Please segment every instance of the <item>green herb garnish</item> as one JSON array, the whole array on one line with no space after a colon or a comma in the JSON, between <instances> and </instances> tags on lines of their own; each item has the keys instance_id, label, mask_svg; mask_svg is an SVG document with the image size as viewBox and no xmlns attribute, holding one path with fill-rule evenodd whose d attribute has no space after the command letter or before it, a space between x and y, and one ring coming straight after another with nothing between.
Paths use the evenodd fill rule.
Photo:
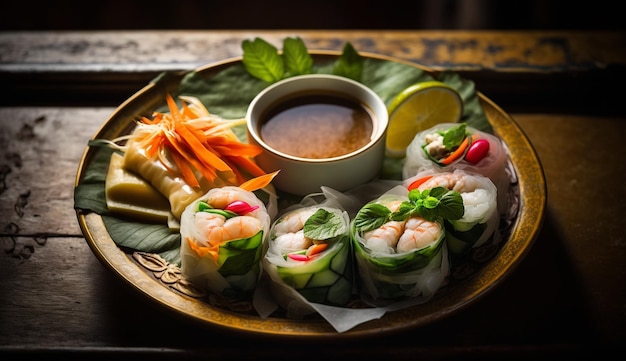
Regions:
<instances>
[{"instance_id":1,"label":"green herb garnish","mask_svg":"<svg viewBox=\"0 0 626 361\"><path fill-rule=\"evenodd\" d=\"M449 220L458 220L463 216L464 212L463 200L459 192L450 190L443 187L436 187L431 189L427 189L421 192L416 189L410 191L408 197L409 201L403 201L397 211L392 212L384 205L377 203L370 203L361 208L355 217L354 222L354 227L364 233L375 229L390 221L403 221L411 217L416 216L422 217L428 221L435 221L440 219Z\"/></svg>"},{"instance_id":2,"label":"green herb garnish","mask_svg":"<svg viewBox=\"0 0 626 361\"><path fill-rule=\"evenodd\" d=\"M397 221L401 221L413 216L420 216L429 221L433 221L438 218L442 218L448 220L458 220L463 216L464 212L463 200L459 192L450 190L443 187L436 187L431 189L426 189L420 192L418 189L414 189L409 192L409 200L402 202L398 210L389 215L390 220Z\"/></svg>"},{"instance_id":3,"label":"green herb garnish","mask_svg":"<svg viewBox=\"0 0 626 361\"><path fill-rule=\"evenodd\" d=\"M282 55L275 46L258 37L253 40L246 40L242 41L243 57L242 62L247 72L251 75L266 82L271 83L293 76L314 73L313 60L301 38L284 38L283 43ZM364 60L350 43L346 43L339 58L335 62L332 70L332 74L349 78L359 82L362 77Z\"/></svg>"},{"instance_id":4,"label":"green herb garnish","mask_svg":"<svg viewBox=\"0 0 626 361\"><path fill-rule=\"evenodd\" d=\"M466 126L465 122L459 125L451 128L446 131L440 133L443 137L443 144L447 150L452 150L457 148L463 141L467 137Z\"/></svg>"},{"instance_id":5,"label":"green herb garnish","mask_svg":"<svg viewBox=\"0 0 626 361\"><path fill-rule=\"evenodd\" d=\"M243 52L243 57L242 62L248 73L255 77L270 83L276 82L282 78L286 72L283 57L278 54L278 49L266 41L255 37L254 41L244 40L242 44Z\"/></svg>"},{"instance_id":6,"label":"green herb garnish","mask_svg":"<svg viewBox=\"0 0 626 361\"><path fill-rule=\"evenodd\" d=\"M344 47L341 56L337 60L333 69L333 74L346 77L352 79L359 82L362 78L364 63L364 57L363 59L349 42L344 45Z\"/></svg>"},{"instance_id":7,"label":"green herb garnish","mask_svg":"<svg viewBox=\"0 0 626 361\"><path fill-rule=\"evenodd\" d=\"M346 226L342 218L336 214L320 208L305 221L303 228L305 236L312 239L319 240L331 239L347 232Z\"/></svg>"}]
</instances>

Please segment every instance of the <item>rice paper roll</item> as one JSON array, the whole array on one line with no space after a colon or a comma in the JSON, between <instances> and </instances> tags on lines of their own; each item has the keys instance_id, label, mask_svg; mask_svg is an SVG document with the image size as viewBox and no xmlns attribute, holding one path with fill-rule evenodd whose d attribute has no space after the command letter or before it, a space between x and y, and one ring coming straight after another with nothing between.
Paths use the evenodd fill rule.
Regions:
<instances>
[{"instance_id":1,"label":"rice paper roll","mask_svg":"<svg viewBox=\"0 0 626 361\"><path fill-rule=\"evenodd\" d=\"M451 256L456 257L461 256L469 250L481 246L498 234L497 230L499 226L500 216L497 210L497 203L498 191L490 179L481 175L468 173L462 170L454 170L456 171L439 173L430 171L420 173L404 181L408 189L415 189L422 191L439 187L458 192L462 198L463 206L463 216L458 219L444 219L444 225L446 232L446 241Z\"/></svg>"},{"instance_id":2,"label":"rice paper roll","mask_svg":"<svg viewBox=\"0 0 626 361\"><path fill-rule=\"evenodd\" d=\"M253 192L234 186L227 186L219 188L213 188L186 207L181 217L181 272L186 278L197 286L226 297L240 298L251 296L257 285L261 274L261 258L266 248L266 239L271 223L270 217L263 202Z\"/></svg>"},{"instance_id":3,"label":"rice paper roll","mask_svg":"<svg viewBox=\"0 0 626 361\"><path fill-rule=\"evenodd\" d=\"M495 135L478 130L463 123L441 123L417 134L407 148L402 173L403 180L413 177L417 174L426 171L451 172L458 169L488 177L494 183L499 193L499 213L504 214L508 209L508 197L511 180L507 170L508 154L505 145L500 138Z\"/></svg>"},{"instance_id":4,"label":"rice paper roll","mask_svg":"<svg viewBox=\"0 0 626 361\"><path fill-rule=\"evenodd\" d=\"M445 238L446 234L442 222L443 217L458 219L462 213L461 197L454 192L440 189L430 198L425 198L417 191L409 192L405 186L397 186L361 208L351 223L351 236L357 267L361 299L374 306L386 306L393 303L411 301L417 303L425 302L433 296L449 274L449 268Z\"/></svg>"},{"instance_id":5,"label":"rice paper roll","mask_svg":"<svg viewBox=\"0 0 626 361\"><path fill-rule=\"evenodd\" d=\"M320 205L293 207L274 222L270 230L267 253L263 259L263 267L270 280L270 288L273 297L280 306L287 310L290 317L299 317L314 312L306 303L310 302L333 306L345 306L352 297L353 285L353 276L349 232L350 219L346 211L336 207ZM298 293L302 298L293 293Z\"/></svg>"}]
</instances>

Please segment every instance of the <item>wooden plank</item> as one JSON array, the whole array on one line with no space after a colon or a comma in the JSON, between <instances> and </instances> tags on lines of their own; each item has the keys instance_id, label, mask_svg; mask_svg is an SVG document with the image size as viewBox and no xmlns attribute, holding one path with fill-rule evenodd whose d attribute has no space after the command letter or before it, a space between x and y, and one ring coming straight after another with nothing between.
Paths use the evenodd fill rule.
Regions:
<instances>
[{"instance_id":1,"label":"wooden plank","mask_svg":"<svg viewBox=\"0 0 626 361\"><path fill-rule=\"evenodd\" d=\"M583 32L579 31L467 31L401 30L380 32L376 30L345 30L336 32L309 30L240 30L236 31L163 30L157 31L6 32L0 33L0 47L4 51L0 69L8 71L80 69L84 71L172 71L186 69L241 55L241 41L261 37L281 49L283 38L301 36L310 49L327 49L340 50L349 41L359 51L381 54L394 54L400 58L434 68L459 70L482 69L501 71L561 71L597 69L626 63L626 35L620 32L600 31Z\"/></svg>"},{"instance_id":2,"label":"wooden plank","mask_svg":"<svg viewBox=\"0 0 626 361\"><path fill-rule=\"evenodd\" d=\"M349 41L358 51L389 55L440 70L452 70L476 82L478 89L500 103L517 110L528 106L528 101L550 97L552 102L534 102L544 106L581 105L578 100L593 97L593 101L602 101L607 96L594 91L626 80L626 39L623 33L606 31L584 32L553 31L549 32L519 31L394 31L354 30L335 32L308 30L181 31L11 32L0 33L0 48L4 50L0 63L0 80L12 90L0 100L0 104L77 104L116 106L162 72L188 70L206 64L242 55L241 41L259 36L280 48L285 37L301 36L309 48L339 50ZM538 96L520 98L531 88ZM612 97L606 104L611 105L618 98Z\"/></svg>"},{"instance_id":3,"label":"wooden plank","mask_svg":"<svg viewBox=\"0 0 626 361\"><path fill-rule=\"evenodd\" d=\"M28 108L9 108L0 108L0 146L3 156L0 160L0 168L2 172L2 191L0 195L0 217L5 233L34 237L57 236L77 236L81 235L73 208L74 181L80 160L89 140L112 112L113 108L87 109L69 109L40 107Z\"/></svg>"}]
</instances>

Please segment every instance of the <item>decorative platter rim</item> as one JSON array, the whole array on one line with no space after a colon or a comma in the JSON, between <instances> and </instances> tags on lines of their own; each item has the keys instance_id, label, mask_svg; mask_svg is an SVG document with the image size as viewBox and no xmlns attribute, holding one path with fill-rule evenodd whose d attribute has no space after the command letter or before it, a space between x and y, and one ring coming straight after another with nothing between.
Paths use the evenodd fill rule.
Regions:
<instances>
[{"instance_id":1,"label":"decorative platter rim","mask_svg":"<svg viewBox=\"0 0 626 361\"><path fill-rule=\"evenodd\" d=\"M147 297L148 301L164 307L175 314L205 325L247 335L277 336L281 337L334 339L338 337L344 339L377 335L381 332L396 332L425 325L444 318L466 307L485 295L503 281L524 258L529 251L542 225L547 201L545 178L540 162L532 145L515 120L490 99L477 90L480 103L496 133L506 144L509 150L511 162L516 172L520 198L517 218L506 241L495 256L475 274L445 292L445 297L435 297L427 303L388 313L382 317L357 326L347 332L337 333L324 319L296 320L241 314L214 306L179 292L161 277L168 272L166 268L151 272L136 262L131 254L124 253L109 235L100 215L76 210L78 221L87 242L99 261L131 287ZM122 118L127 120L138 113L138 109L154 108L163 102L162 91L176 89L181 78L174 77L164 83L150 83L131 96L117 108L94 135L95 139L124 131L129 126L120 122ZM193 70L199 73L207 74L243 61L241 56L203 65ZM385 55L361 52L362 57L407 64L431 73L436 72L418 64ZM88 146L81 159L76 177L76 185L78 185L91 158L91 151ZM341 54L337 51L309 51L315 57L335 57Z\"/></svg>"}]
</instances>

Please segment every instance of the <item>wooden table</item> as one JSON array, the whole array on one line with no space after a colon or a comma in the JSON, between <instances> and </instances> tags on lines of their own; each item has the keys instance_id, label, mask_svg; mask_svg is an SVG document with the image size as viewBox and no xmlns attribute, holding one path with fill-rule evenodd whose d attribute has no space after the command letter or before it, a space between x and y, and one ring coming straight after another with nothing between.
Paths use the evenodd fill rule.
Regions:
<instances>
[{"instance_id":1,"label":"wooden table","mask_svg":"<svg viewBox=\"0 0 626 361\"><path fill-rule=\"evenodd\" d=\"M626 165L623 148L626 132L623 90L626 79L626 35L610 32L429 31L282 31L0 32L0 81L4 89L0 106L0 239L4 252L0 257L0 358L34 356L64 359L95 359L151 357L157 359L211 358L216 359L291 359L316 354L322 357L373 359L515 359L565 357L572 359L617 359L625 355L620 345L626 338L626 239L622 226L626 205ZM467 308L436 323L397 334L356 341L316 343L236 336L186 321L148 303L134 290L126 287L96 259L79 228L73 206L74 178L86 143L118 105L163 71L186 70L212 62L241 55L241 41L259 36L277 45L287 36L301 36L310 49L340 49L347 40L359 51L387 55L419 63L435 69L450 69L475 82L478 89L512 115L533 144L542 163L547 181L548 205L543 226L528 256L502 284Z\"/></svg>"}]
</instances>

